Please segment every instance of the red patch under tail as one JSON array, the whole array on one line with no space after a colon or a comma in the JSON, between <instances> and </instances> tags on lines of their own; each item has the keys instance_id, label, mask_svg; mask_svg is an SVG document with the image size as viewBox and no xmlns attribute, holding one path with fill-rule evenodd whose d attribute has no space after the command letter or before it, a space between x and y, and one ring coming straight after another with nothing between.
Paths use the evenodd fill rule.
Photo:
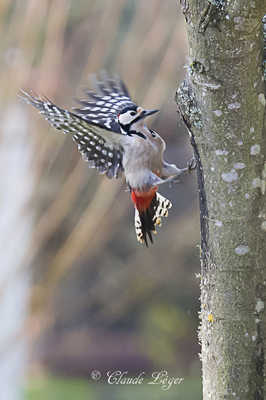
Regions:
<instances>
[{"instance_id":1,"label":"red patch under tail","mask_svg":"<svg viewBox=\"0 0 266 400\"><path fill-rule=\"evenodd\" d=\"M156 194L158 187L154 187L147 191L146 192L142 191L132 190L131 193L131 197L134 204L139 212L142 212L148 209L149 208L152 201L152 200Z\"/></svg>"},{"instance_id":2,"label":"red patch under tail","mask_svg":"<svg viewBox=\"0 0 266 400\"><path fill-rule=\"evenodd\" d=\"M145 192L141 191L133 190L131 192L131 197L134 204L139 213L140 225L141 236L147 247L148 246L147 235L153 244L152 232L155 233L155 227L154 218L158 204L156 193L158 188L154 187Z\"/></svg>"},{"instance_id":3,"label":"red patch under tail","mask_svg":"<svg viewBox=\"0 0 266 400\"><path fill-rule=\"evenodd\" d=\"M157 192L157 187L156 187L147 192L142 192L134 190L131 191L131 196L135 206L135 228L137 239L140 243L145 243L148 248L148 238L153 244L153 239L152 234L156 234L156 227L161 225L161 217L167 217L169 208L172 206L170 201Z\"/></svg>"}]
</instances>

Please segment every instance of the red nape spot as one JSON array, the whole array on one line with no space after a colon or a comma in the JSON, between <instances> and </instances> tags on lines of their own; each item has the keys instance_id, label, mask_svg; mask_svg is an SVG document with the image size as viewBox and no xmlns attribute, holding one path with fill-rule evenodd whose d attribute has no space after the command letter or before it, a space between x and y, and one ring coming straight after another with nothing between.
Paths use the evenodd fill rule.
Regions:
<instances>
[{"instance_id":1,"label":"red nape spot","mask_svg":"<svg viewBox=\"0 0 266 400\"><path fill-rule=\"evenodd\" d=\"M149 208L149 207L154 196L158 188L159 187L153 187L148 191L144 192L135 190L131 192L131 197L133 202L138 210L139 211L144 211Z\"/></svg>"}]
</instances>

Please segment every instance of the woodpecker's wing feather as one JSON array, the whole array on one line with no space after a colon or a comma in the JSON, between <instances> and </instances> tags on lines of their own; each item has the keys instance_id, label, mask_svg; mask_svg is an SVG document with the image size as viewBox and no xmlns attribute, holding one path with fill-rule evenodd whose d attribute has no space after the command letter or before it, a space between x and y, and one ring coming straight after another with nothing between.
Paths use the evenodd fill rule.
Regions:
<instances>
[{"instance_id":1,"label":"woodpecker's wing feather","mask_svg":"<svg viewBox=\"0 0 266 400\"><path fill-rule=\"evenodd\" d=\"M122 80L113 78L105 74L102 74L102 80L100 81L96 79L94 83L95 90L86 90L85 93L88 98L87 99L77 100L82 107L73 109L76 115L80 116L87 121L94 124L117 133L121 133L120 127L118 121L118 114L127 107L133 107L138 108L132 100L126 87Z\"/></svg>"},{"instance_id":2,"label":"woodpecker's wing feather","mask_svg":"<svg viewBox=\"0 0 266 400\"><path fill-rule=\"evenodd\" d=\"M89 162L89 166L96 169L101 173L105 174L110 178L119 177L123 171L122 161L123 153L123 143L124 135L111 132L99 126L91 124L79 116L73 113L58 107L46 98L42 98L37 96L32 95L22 90L21 95L22 99L36 108L53 127L66 133L71 134L74 141L77 145L83 159Z\"/></svg>"}]
</instances>

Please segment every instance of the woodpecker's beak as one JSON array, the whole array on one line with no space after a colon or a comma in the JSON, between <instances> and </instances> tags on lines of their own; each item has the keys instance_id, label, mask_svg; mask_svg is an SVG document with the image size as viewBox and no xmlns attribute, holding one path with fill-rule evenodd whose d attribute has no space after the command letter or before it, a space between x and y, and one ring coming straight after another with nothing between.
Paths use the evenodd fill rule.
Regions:
<instances>
[{"instance_id":1,"label":"woodpecker's beak","mask_svg":"<svg viewBox=\"0 0 266 400\"><path fill-rule=\"evenodd\" d=\"M155 110L143 110L143 115L144 113L143 118L144 118L151 115L156 113L160 111L157 109L153 109Z\"/></svg>"},{"instance_id":2,"label":"woodpecker's beak","mask_svg":"<svg viewBox=\"0 0 266 400\"><path fill-rule=\"evenodd\" d=\"M152 110L143 110L140 114L140 119L142 119L154 114L160 111L156 109Z\"/></svg>"}]
</instances>

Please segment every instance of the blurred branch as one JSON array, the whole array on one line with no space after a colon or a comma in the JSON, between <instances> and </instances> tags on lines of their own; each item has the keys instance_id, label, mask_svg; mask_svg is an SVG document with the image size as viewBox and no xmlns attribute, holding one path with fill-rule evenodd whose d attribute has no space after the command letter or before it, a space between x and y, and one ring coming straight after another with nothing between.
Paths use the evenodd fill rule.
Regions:
<instances>
[{"instance_id":1,"label":"blurred branch","mask_svg":"<svg viewBox=\"0 0 266 400\"><path fill-rule=\"evenodd\" d=\"M47 210L41 215L40 219L37 224L35 230L35 246L31 250L30 255L30 259L33 260L39 252L41 248L48 239L57 229L67 215L71 212L71 208L74 207L74 203L77 196L78 196L79 190L84 180L84 174L85 170L87 175L91 173L85 168L82 162L78 162L73 170L67 178L66 182L61 186L59 193L54 200Z\"/></svg>"},{"instance_id":2,"label":"blurred branch","mask_svg":"<svg viewBox=\"0 0 266 400\"><path fill-rule=\"evenodd\" d=\"M48 301L58 281L69 269L73 264L84 252L84 250L88 248L88 243L91 248L92 241L94 246L98 246L93 240L95 232L102 223L111 206L118 191L118 185L115 185L114 182L104 179L102 181L97 189L93 199L90 204L69 236L62 247L60 248L46 271L46 276L44 279L46 290L44 291L45 299L41 299L39 289L33 299L33 305L35 302L40 305L40 302L44 304Z\"/></svg>"}]
</instances>

